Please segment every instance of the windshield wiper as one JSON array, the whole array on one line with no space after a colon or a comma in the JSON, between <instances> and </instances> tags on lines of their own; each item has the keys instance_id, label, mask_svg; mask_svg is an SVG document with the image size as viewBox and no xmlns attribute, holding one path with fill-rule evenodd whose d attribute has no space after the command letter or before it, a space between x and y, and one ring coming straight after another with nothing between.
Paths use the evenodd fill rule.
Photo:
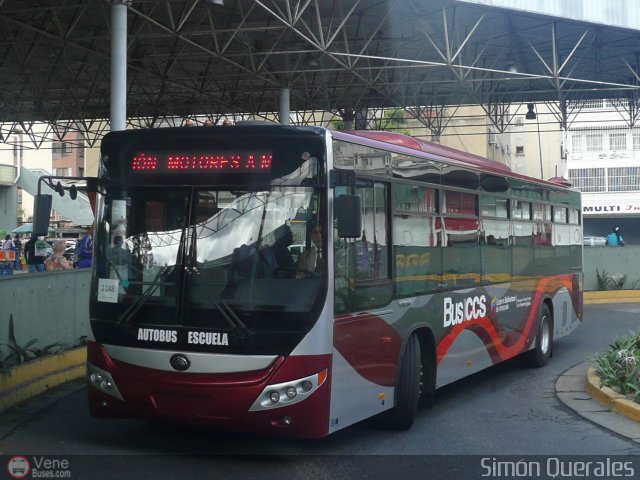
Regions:
<instances>
[{"instance_id":1,"label":"windshield wiper","mask_svg":"<svg viewBox=\"0 0 640 480\"><path fill-rule=\"evenodd\" d=\"M236 336L239 338L243 338L254 335L255 332L248 327L238 316L232 308L225 301L221 299L217 301L215 298L211 297L213 303L225 319L236 331Z\"/></svg>"},{"instance_id":2,"label":"windshield wiper","mask_svg":"<svg viewBox=\"0 0 640 480\"><path fill-rule=\"evenodd\" d=\"M119 315L115 323L119 326L130 322L141 307L145 305L150 297L154 294L164 281L175 269L175 265L163 267L157 274L145 292L120 315Z\"/></svg>"},{"instance_id":3,"label":"windshield wiper","mask_svg":"<svg viewBox=\"0 0 640 480\"><path fill-rule=\"evenodd\" d=\"M212 295L206 295L206 298L209 298L214 307L219 311L225 320L234 331L234 335L238 338L246 338L247 336L251 336L256 333L244 323L230 306L222 299L216 300ZM204 285L197 281L193 282L207 294L209 294Z\"/></svg>"}]
</instances>

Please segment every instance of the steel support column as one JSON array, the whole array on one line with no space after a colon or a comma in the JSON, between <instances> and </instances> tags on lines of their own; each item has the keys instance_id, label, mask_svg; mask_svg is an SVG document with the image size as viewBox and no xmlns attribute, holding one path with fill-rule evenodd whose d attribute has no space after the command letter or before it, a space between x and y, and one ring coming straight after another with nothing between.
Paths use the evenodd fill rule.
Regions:
<instances>
[{"instance_id":1,"label":"steel support column","mask_svg":"<svg viewBox=\"0 0 640 480\"><path fill-rule=\"evenodd\" d=\"M127 36L127 2L120 0L114 0L111 7L111 61L110 104L110 119L111 131L126 130L126 102Z\"/></svg>"},{"instance_id":2,"label":"steel support column","mask_svg":"<svg viewBox=\"0 0 640 480\"><path fill-rule=\"evenodd\" d=\"M285 86L280 89L280 99L279 106L280 112L279 111L280 120L281 125L290 125L290 91L288 87Z\"/></svg>"}]
</instances>

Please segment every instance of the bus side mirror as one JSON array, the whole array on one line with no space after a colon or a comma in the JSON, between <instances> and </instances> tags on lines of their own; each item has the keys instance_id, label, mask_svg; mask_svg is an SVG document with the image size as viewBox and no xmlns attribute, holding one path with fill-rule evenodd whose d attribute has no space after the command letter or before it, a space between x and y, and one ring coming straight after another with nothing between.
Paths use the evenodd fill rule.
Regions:
<instances>
[{"instance_id":1,"label":"bus side mirror","mask_svg":"<svg viewBox=\"0 0 640 480\"><path fill-rule=\"evenodd\" d=\"M348 195L344 194L336 197L336 209L335 207L338 233L338 238L357 238L361 236L362 228L361 199L360 195Z\"/></svg>"},{"instance_id":2,"label":"bus side mirror","mask_svg":"<svg viewBox=\"0 0 640 480\"><path fill-rule=\"evenodd\" d=\"M33 234L39 236L46 236L48 233L52 203L52 195L48 194L37 194L34 200L33 223Z\"/></svg>"}]
</instances>

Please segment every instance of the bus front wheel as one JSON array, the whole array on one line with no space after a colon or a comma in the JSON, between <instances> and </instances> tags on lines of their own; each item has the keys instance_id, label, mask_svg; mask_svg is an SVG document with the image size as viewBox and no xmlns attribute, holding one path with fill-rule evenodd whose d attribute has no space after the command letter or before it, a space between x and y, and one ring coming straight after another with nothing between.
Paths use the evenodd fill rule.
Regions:
<instances>
[{"instance_id":1,"label":"bus front wheel","mask_svg":"<svg viewBox=\"0 0 640 480\"><path fill-rule=\"evenodd\" d=\"M421 356L420 343L416 335L411 335L408 340L402 355L398 370L397 381L395 389L395 406L389 411L386 419L386 423L389 428L401 430L409 429L413 423L418 408L418 404L420 395L421 366Z\"/></svg>"},{"instance_id":2,"label":"bus front wheel","mask_svg":"<svg viewBox=\"0 0 640 480\"><path fill-rule=\"evenodd\" d=\"M535 367L542 367L546 365L552 353L553 341L553 319L549 308L547 304L543 303L541 307L538 319L538 329L535 342L535 347L525 354L525 359L530 366Z\"/></svg>"}]
</instances>

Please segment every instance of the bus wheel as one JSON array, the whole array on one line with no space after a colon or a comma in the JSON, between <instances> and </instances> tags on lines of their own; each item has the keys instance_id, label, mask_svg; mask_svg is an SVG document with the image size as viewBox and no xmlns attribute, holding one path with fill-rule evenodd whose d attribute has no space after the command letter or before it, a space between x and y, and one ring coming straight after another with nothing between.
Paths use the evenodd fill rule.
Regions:
<instances>
[{"instance_id":1,"label":"bus wheel","mask_svg":"<svg viewBox=\"0 0 640 480\"><path fill-rule=\"evenodd\" d=\"M392 429L405 430L410 428L414 420L417 411L420 394L421 366L421 359L420 344L416 335L411 335L408 340L403 353L399 368L395 390L395 406L388 414L386 421L387 426Z\"/></svg>"},{"instance_id":2,"label":"bus wheel","mask_svg":"<svg viewBox=\"0 0 640 480\"><path fill-rule=\"evenodd\" d=\"M535 348L529 351L525 355L525 359L530 366L535 367L542 367L546 365L552 353L553 341L553 321L548 305L543 303L540 310L538 321L538 329L535 342Z\"/></svg>"}]
</instances>

